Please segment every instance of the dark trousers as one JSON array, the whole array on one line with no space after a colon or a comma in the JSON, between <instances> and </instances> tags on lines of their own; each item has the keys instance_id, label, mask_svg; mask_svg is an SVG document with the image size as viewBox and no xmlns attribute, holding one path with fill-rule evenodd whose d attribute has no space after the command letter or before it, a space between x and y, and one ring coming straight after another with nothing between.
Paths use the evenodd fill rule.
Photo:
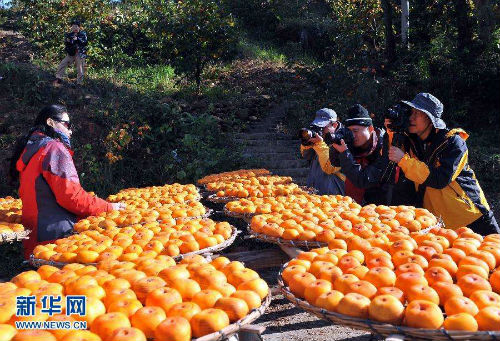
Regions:
<instances>
[{"instance_id":1,"label":"dark trousers","mask_svg":"<svg viewBox=\"0 0 500 341\"><path fill-rule=\"evenodd\" d=\"M487 214L478 219L472 223L468 225L474 232L484 236L491 234L499 234L500 230L499 226L494 216L492 211L490 210Z\"/></svg>"}]
</instances>

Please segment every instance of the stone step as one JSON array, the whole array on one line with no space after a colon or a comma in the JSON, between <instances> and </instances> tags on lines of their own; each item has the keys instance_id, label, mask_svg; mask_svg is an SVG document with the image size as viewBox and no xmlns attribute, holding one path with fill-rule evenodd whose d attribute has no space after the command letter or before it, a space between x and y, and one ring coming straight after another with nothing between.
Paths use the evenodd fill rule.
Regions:
<instances>
[{"instance_id":1,"label":"stone step","mask_svg":"<svg viewBox=\"0 0 500 341\"><path fill-rule=\"evenodd\" d=\"M300 141L297 139L284 140L272 139L251 139L247 140L243 139L234 139L237 144L248 146L264 146L262 145L271 146L279 146L292 147L297 149L300 150Z\"/></svg>"},{"instance_id":2,"label":"stone step","mask_svg":"<svg viewBox=\"0 0 500 341\"><path fill-rule=\"evenodd\" d=\"M266 125L264 126L250 127L248 131L248 133L276 133L277 131L277 125Z\"/></svg>"},{"instance_id":3,"label":"stone step","mask_svg":"<svg viewBox=\"0 0 500 341\"><path fill-rule=\"evenodd\" d=\"M284 147L279 147L277 146L273 148L269 148L268 146L263 146L261 147L253 147L243 149L243 153L254 155L259 156L257 155L266 154L279 154L279 157L289 157L293 159L300 159L302 158L299 152L296 150L290 148Z\"/></svg>"},{"instance_id":4,"label":"stone step","mask_svg":"<svg viewBox=\"0 0 500 341\"><path fill-rule=\"evenodd\" d=\"M262 161L267 161L265 162L272 161L278 162L285 161L299 161L301 165L305 167L309 165L308 161L301 158L296 157L292 154L293 155L282 153L278 154L272 153L260 154L262 153L243 153L242 156L254 159L259 162Z\"/></svg>"},{"instance_id":5,"label":"stone step","mask_svg":"<svg viewBox=\"0 0 500 341\"><path fill-rule=\"evenodd\" d=\"M307 161L303 160L286 160L274 159L270 160L258 159L258 164L262 166L264 168L282 169L301 168L307 167Z\"/></svg>"},{"instance_id":6,"label":"stone step","mask_svg":"<svg viewBox=\"0 0 500 341\"><path fill-rule=\"evenodd\" d=\"M294 183L304 186L306 185L307 177L293 177L293 179Z\"/></svg>"},{"instance_id":7,"label":"stone step","mask_svg":"<svg viewBox=\"0 0 500 341\"><path fill-rule=\"evenodd\" d=\"M293 146L273 145L263 144L261 145L251 146L247 146L243 149L246 151L253 153L287 153L295 155L297 155L297 157L300 157L300 150L298 146Z\"/></svg>"},{"instance_id":8,"label":"stone step","mask_svg":"<svg viewBox=\"0 0 500 341\"><path fill-rule=\"evenodd\" d=\"M234 135L235 139L250 140L295 140L295 137L281 133L269 133L265 132L267 133L237 133Z\"/></svg>"},{"instance_id":9,"label":"stone step","mask_svg":"<svg viewBox=\"0 0 500 341\"><path fill-rule=\"evenodd\" d=\"M250 124L247 127L250 129L263 128L275 127L281 123L283 121L280 119L275 119L277 120L273 120L257 122Z\"/></svg>"},{"instance_id":10,"label":"stone step","mask_svg":"<svg viewBox=\"0 0 500 341\"><path fill-rule=\"evenodd\" d=\"M269 168L267 169L273 173L273 174L278 175L296 177L306 177L309 173L309 168L288 168L290 169L282 168Z\"/></svg>"}]
</instances>

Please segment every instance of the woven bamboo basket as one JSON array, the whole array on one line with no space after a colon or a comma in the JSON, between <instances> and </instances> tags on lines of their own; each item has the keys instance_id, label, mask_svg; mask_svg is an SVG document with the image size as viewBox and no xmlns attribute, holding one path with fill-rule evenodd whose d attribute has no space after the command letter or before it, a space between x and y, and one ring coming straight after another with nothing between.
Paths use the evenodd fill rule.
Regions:
<instances>
[{"instance_id":1,"label":"woven bamboo basket","mask_svg":"<svg viewBox=\"0 0 500 341\"><path fill-rule=\"evenodd\" d=\"M16 241L20 241L24 239L28 239L28 237L31 231L29 230L25 230L20 232L15 232L1 233L0 236L0 244L7 243L11 243Z\"/></svg>"},{"instance_id":2,"label":"woven bamboo basket","mask_svg":"<svg viewBox=\"0 0 500 341\"><path fill-rule=\"evenodd\" d=\"M247 228L248 233L255 238L265 242L273 243L279 245L297 248L305 250L310 250L316 248L327 247L328 245L327 243L316 241L287 240L282 238L269 236L264 234L258 233L251 229L250 223L247 219L246 222L248 223ZM432 229L436 227L442 227L445 225L441 222L438 222L438 224L419 231L420 234L426 234Z\"/></svg>"},{"instance_id":3,"label":"woven bamboo basket","mask_svg":"<svg viewBox=\"0 0 500 341\"><path fill-rule=\"evenodd\" d=\"M173 257L175 261L179 261L189 256L196 255L201 255L206 258L210 257L212 253L218 252L228 247L233 243L237 236L241 231L237 230L233 225L232 229L232 233L230 237L222 243L216 245L212 247L206 248L188 253L179 255L175 257ZM38 268L43 265L51 265L56 267L61 268L69 263L47 260L35 258L33 254L30 256L29 263L35 267ZM97 263L86 263L86 265L97 265Z\"/></svg>"},{"instance_id":4,"label":"woven bamboo basket","mask_svg":"<svg viewBox=\"0 0 500 341\"><path fill-rule=\"evenodd\" d=\"M206 213L200 216L189 217L185 217L173 218L176 219L182 219L191 220L207 218L211 216L213 212L213 210L205 207L206 209ZM161 220L158 221L161 222Z\"/></svg>"},{"instance_id":5,"label":"woven bamboo basket","mask_svg":"<svg viewBox=\"0 0 500 341\"><path fill-rule=\"evenodd\" d=\"M236 201L241 199L243 198L237 197L219 197L214 193L215 194L210 194L206 199L211 202L216 203L221 203L225 204L231 201ZM310 187L300 186L300 188L309 194L317 194L318 191L315 189Z\"/></svg>"},{"instance_id":6,"label":"woven bamboo basket","mask_svg":"<svg viewBox=\"0 0 500 341\"><path fill-rule=\"evenodd\" d=\"M288 240L282 238L269 236L265 234L258 233L252 230L249 223L247 226L247 230L250 235L259 240L279 245L287 246L302 249L308 250L316 248L327 247L328 245L327 243L315 241Z\"/></svg>"},{"instance_id":7,"label":"woven bamboo basket","mask_svg":"<svg viewBox=\"0 0 500 341\"><path fill-rule=\"evenodd\" d=\"M261 306L252 310L248 315L234 323L228 326L217 332L200 337L201 338L192 339L192 341L219 341L226 340L240 331L243 326L250 324L256 320L264 314L266 309L269 307L271 300L271 294L270 292L264 300Z\"/></svg>"},{"instance_id":8,"label":"woven bamboo basket","mask_svg":"<svg viewBox=\"0 0 500 341\"><path fill-rule=\"evenodd\" d=\"M182 217L174 218L176 221L182 219L188 221L192 220L209 218L212 214L215 211L206 207L206 213L200 216L188 217ZM124 225L117 228L123 228L135 225L137 224L133 224L131 225ZM144 225L150 223L148 222L140 222L139 225ZM84 231L79 232L74 230L72 234L78 234ZM154 220L157 221L155 222L162 223L162 220Z\"/></svg>"},{"instance_id":9,"label":"woven bamboo basket","mask_svg":"<svg viewBox=\"0 0 500 341\"><path fill-rule=\"evenodd\" d=\"M225 207L224 206L223 212L226 216L234 218L241 219L249 223L251 220L253 216L257 215L257 213L242 213L232 212Z\"/></svg>"},{"instance_id":10,"label":"woven bamboo basket","mask_svg":"<svg viewBox=\"0 0 500 341\"><path fill-rule=\"evenodd\" d=\"M206 199L212 203L225 204L231 201L235 201L240 199L242 198L234 197L219 197L215 194L209 194Z\"/></svg>"},{"instance_id":11,"label":"woven bamboo basket","mask_svg":"<svg viewBox=\"0 0 500 341\"><path fill-rule=\"evenodd\" d=\"M318 317L336 324L343 325L348 327L367 331L384 338L396 335L401 336L408 340L479 340L500 340L500 331L464 332L466 331L449 331L441 328L435 330L412 328L403 326L399 326L383 323L372 320L352 317L337 313L313 306L306 301L295 296L284 283L282 276L282 271L287 267L287 262L281 269L278 274L278 285L282 294L291 302L295 305L309 313Z\"/></svg>"}]
</instances>

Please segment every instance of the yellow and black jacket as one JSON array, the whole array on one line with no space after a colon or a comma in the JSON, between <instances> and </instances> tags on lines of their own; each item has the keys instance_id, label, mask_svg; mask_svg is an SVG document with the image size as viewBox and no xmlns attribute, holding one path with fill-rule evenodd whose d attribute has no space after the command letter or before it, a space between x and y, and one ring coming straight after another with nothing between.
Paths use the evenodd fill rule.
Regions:
<instances>
[{"instance_id":1,"label":"yellow and black jacket","mask_svg":"<svg viewBox=\"0 0 500 341\"><path fill-rule=\"evenodd\" d=\"M306 146L301 144L300 149L302 157L310 161L311 165L309 174L306 182L307 186L312 187L317 189L319 194L339 194L344 195L345 193L344 185L345 177L340 171L340 167L335 167L330 163L329 154L329 148L323 140L313 145Z\"/></svg>"},{"instance_id":2,"label":"yellow and black jacket","mask_svg":"<svg viewBox=\"0 0 500 341\"><path fill-rule=\"evenodd\" d=\"M414 182L417 190L422 198L422 205L437 216L442 218L447 228L455 229L459 227L468 225L485 215L489 212L490 208L473 170L469 167L468 158L468 149L465 141L469 136L463 129L443 130L433 131L426 141L422 141L417 137L411 136L412 149L409 154L405 154L398 164L404 172L406 177Z\"/></svg>"}]
</instances>

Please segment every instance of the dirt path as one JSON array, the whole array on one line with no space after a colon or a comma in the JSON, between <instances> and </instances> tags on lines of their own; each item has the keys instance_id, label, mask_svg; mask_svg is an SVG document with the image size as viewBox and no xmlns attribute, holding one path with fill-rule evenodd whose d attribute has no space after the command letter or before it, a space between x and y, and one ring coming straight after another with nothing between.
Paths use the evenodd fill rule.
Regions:
<instances>
[{"instance_id":1,"label":"dirt path","mask_svg":"<svg viewBox=\"0 0 500 341\"><path fill-rule=\"evenodd\" d=\"M307 313L296 307L285 298L281 295L274 297L270 306L266 312L255 324L265 326L266 330L263 336L264 341L300 341L304 340L325 341L338 340L361 341L367 341L372 339L371 334L337 325L333 325L327 321L321 320L312 315Z\"/></svg>"}]
</instances>

